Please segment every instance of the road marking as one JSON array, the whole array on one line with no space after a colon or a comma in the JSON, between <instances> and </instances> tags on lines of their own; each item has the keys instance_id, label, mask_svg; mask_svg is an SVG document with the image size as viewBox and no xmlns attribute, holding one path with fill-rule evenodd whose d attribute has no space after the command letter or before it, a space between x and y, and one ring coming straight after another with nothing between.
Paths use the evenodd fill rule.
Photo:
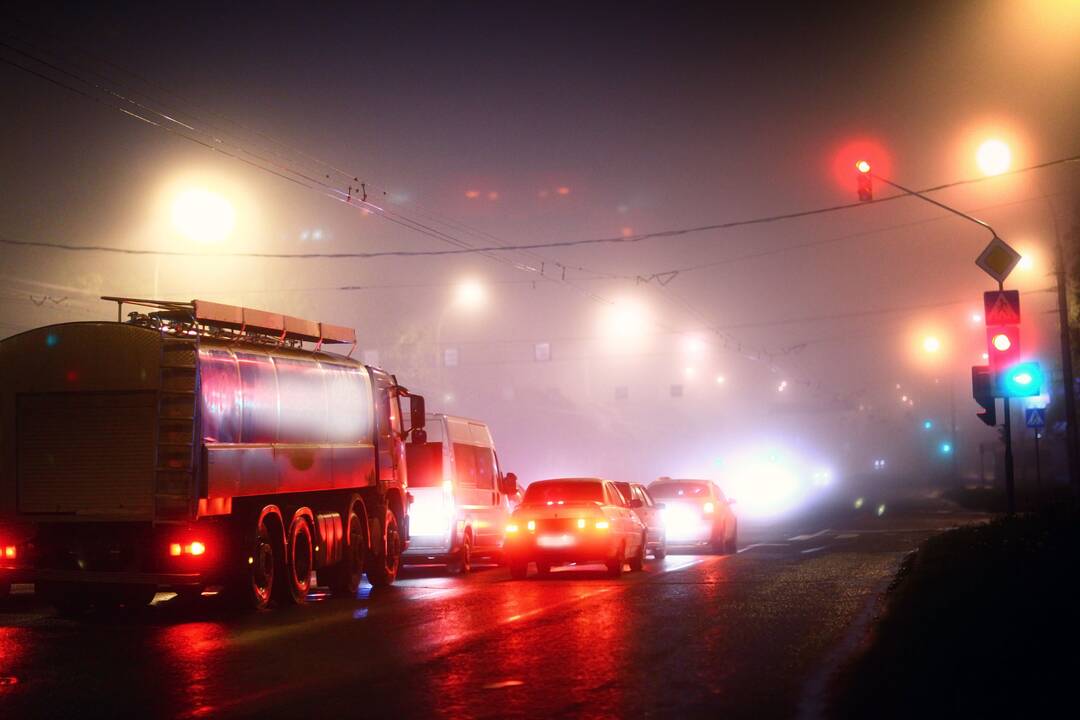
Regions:
<instances>
[{"instance_id":1,"label":"road marking","mask_svg":"<svg viewBox=\"0 0 1080 720\"><path fill-rule=\"evenodd\" d=\"M748 545L736 551L740 554L755 548L766 547L788 547L787 543L756 543L754 544Z\"/></svg>"},{"instance_id":2,"label":"road marking","mask_svg":"<svg viewBox=\"0 0 1080 720\"><path fill-rule=\"evenodd\" d=\"M834 537L839 540L848 539L853 539L858 537L860 535L857 533L842 533L844 534L839 534Z\"/></svg>"},{"instance_id":3,"label":"road marking","mask_svg":"<svg viewBox=\"0 0 1080 720\"><path fill-rule=\"evenodd\" d=\"M812 534L807 534L799 535L789 538L789 542L799 542L811 539L816 538L830 532L832 530L827 528Z\"/></svg>"},{"instance_id":4,"label":"road marking","mask_svg":"<svg viewBox=\"0 0 1080 720\"><path fill-rule=\"evenodd\" d=\"M509 687L514 687L524 685L524 681L518 680L506 680L504 681L496 682L483 685L481 689L501 689Z\"/></svg>"},{"instance_id":5,"label":"road marking","mask_svg":"<svg viewBox=\"0 0 1080 720\"><path fill-rule=\"evenodd\" d=\"M826 545L807 549L800 551L802 555L803 554L807 554L817 552L826 549Z\"/></svg>"}]
</instances>

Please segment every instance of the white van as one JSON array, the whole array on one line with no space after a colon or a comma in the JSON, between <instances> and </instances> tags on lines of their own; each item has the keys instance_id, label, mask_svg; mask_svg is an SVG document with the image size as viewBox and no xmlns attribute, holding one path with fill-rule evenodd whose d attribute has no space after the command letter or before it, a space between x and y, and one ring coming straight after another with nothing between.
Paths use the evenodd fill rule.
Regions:
<instances>
[{"instance_id":1,"label":"white van","mask_svg":"<svg viewBox=\"0 0 1080 720\"><path fill-rule=\"evenodd\" d=\"M406 446L408 490L413 500L409 510L409 545L401 560L407 564L446 564L452 572L469 572L474 559L485 558L501 562L504 531L511 509L510 503L517 490L514 473L502 474L489 429L480 421L437 413L427 414L426 433L415 435Z\"/></svg>"}]
</instances>

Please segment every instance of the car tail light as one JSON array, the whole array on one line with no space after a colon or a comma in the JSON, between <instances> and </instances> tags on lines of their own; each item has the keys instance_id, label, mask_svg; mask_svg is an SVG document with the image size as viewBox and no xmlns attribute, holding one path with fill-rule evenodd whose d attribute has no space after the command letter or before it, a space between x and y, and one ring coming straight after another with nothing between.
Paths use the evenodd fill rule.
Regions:
<instances>
[{"instance_id":1,"label":"car tail light","mask_svg":"<svg viewBox=\"0 0 1080 720\"><path fill-rule=\"evenodd\" d=\"M515 523L511 523L506 526L506 533L510 534L519 532L519 526Z\"/></svg>"},{"instance_id":2,"label":"car tail light","mask_svg":"<svg viewBox=\"0 0 1080 720\"><path fill-rule=\"evenodd\" d=\"M715 509L713 502L705 502L703 506L703 512L706 514L712 514Z\"/></svg>"},{"instance_id":3,"label":"car tail light","mask_svg":"<svg viewBox=\"0 0 1080 720\"><path fill-rule=\"evenodd\" d=\"M6 560L12 560L16 559L17 555L17 547L14 545L8 545L4 546L3 555Z\"/></svg>"},{"instance_id":4,"label":"car tail light","mask_svg":"<svg viewBox=\"0 0 1080 720\"><path fill-rule=\"evenodd\" d=\"M527 529L531 532L535 532L536 528L536 524L535 520L529 520L527 523Z\"/></svg>"},{"instance_id":5,"label":"car tail light","mask_svg":"<svg viewBox=\"0 0 1080 720\"><path fill-rule=\"evenodd\" d=\"M577 526L580 530L585 528L587 524L585 518L579 518L577 522Z\"/></svg>"},{"instance_id":6,"label":"car tail light","mask_svg":"<svg viewBox=\"0 0 1080 720\"><path fill-rule=\"evenodd\" d=\"M609 527L609 522L606 520L597 520L594 527L598 530L607 530Z\"/></svg>"}]
</instances>

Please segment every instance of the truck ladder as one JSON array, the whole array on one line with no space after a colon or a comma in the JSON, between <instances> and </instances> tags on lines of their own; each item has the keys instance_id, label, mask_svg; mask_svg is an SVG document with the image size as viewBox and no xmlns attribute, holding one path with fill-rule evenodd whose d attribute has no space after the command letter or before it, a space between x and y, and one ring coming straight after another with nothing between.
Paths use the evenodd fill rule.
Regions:
<instances>
[{"instance_id":1,"label":"truck ladder","mask_svg":"<svg viewBox=\"0 0 1080 720\"><path fill-rule=\"evenodd\" d=\"M155 488L155 520L165 522L183 520L193 516L195 499L196 456L197 362L196 342L192 339L163 336L158 401Z\"/></svg>"}]
</instances>

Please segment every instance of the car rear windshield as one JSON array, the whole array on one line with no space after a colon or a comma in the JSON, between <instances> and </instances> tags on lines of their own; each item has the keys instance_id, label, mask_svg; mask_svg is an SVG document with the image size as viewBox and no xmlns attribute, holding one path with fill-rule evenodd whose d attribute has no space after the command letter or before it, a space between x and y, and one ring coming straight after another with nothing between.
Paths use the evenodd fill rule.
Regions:
<instances>
[{"instance_id":1,"label":"car rear windshield","mask_svg":"<svg viewBox=\"0 0 1080 720\"><path fill-rule=\"evenodd\" d=\"M603 491L602 484L598 482L578 481L541 481L532 483L527 487L523 499L523 504L549 504L591 502L603 502Z\"/></svg>"},{"instance_id":2,"label":"car rear windshield","mask_svg":"<svg viewBox=\"0 0 1080 720\"><path fill-rule=\"evenodd\" d=\"M685 497L690 498L703 497L709 495L709 488L707 483L699 482L666 482L652 485L647 489L653 498L660 498L671 499Z\"/></svg>"}]
</instances>

